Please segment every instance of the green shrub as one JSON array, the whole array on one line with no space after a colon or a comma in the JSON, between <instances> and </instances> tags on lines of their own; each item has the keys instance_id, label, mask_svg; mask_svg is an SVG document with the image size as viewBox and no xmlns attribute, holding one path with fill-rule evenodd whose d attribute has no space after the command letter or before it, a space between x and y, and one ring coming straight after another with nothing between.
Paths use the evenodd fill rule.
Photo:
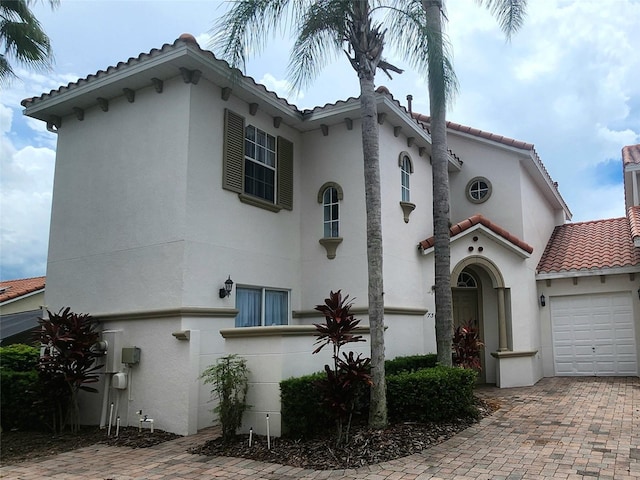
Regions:
<instances>
[{"instance_id":1,"label":"green shrub","mask_svg":"<svg viewBox=\"0 0 640 480\"><path fill-rule=\"evenodd\" d=\"M324 399L320 382L326 378L326 374L322 371L314 374L284 380L280 382L281 402L282 435L299 438L309 438L326 431L334 424L333 415L324 407Z\"/></svg>"},{"instance_id":2,"label":"green shrub","mask_svg":"<svg viewBox=\"0 0 640 480\"><path fill-rule=\"evenodd\" d=\"M17 344L4 347L0 347L0 408L0 423L4 431L13 429L26 430L38 429L42 427L39 411L33 407L38 397L37 390L38 374L36 369L39 353L38 348L22 344Z\"/></svg>"},{"instance_id":3,"label":"green shrub","mask_svg":"<svg viewBox=\"0 0 640 480\"><path fill-rule=\"evenodd\" d=\"M397 374L403 372L410 372L426 368L434 368L437 364L437 354L430 353L425 355L416 355L399 357L393 358L395 359L385 361L385 371L387 376Z\"/></svg>"},{"instance_id":4,"label":"green shrub","mask_svg":"<svg viewBox=\"0 0 640 480\"><path fill-rule=\"evenodd\" d=\"M235 437L237 429L241 426L243 414L247 408L246 397L248 389L248 378L249 372L244 358L232 354L218 359L216 364L208 367L201 375L205 384L212 384L213 388L211 392L218 400L218 404L212 411L217 414L222 427L222 437L224 441L229 441Z\"/></svg>"},{"instance_id":5,"label":"green shrub","mask_svg":"<svg viewBox=\"0 0 640 480\"><path fill-rule=\"evenodd\" d=\"M474 405L473 389L475 384L477 374L474 370L440 366L433 368L401 373L387 376L387 395L389 415L393 421L441 421L464 417L477 417L478 413Z\"/></svg>"}]
</instances>

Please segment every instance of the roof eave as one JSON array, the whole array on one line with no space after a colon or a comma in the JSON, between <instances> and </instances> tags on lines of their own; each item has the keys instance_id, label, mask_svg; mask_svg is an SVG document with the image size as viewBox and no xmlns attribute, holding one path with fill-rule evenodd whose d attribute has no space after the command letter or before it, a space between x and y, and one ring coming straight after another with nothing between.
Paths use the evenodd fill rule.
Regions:
<instances>
[{"instance_id":1,"label":"roof eave","mask_svg":"<svg viewBox=\"0 0 640 480\"><path fill-rule=\"evenodd\" d=\"M536 280L559 279L566 279L580 277L585 277L605 275L632 274L636 274L640 273L640 265L613 267L573 270L568 270L553 272L542 272L536 274Z\"/></svg>"}]
</instances>

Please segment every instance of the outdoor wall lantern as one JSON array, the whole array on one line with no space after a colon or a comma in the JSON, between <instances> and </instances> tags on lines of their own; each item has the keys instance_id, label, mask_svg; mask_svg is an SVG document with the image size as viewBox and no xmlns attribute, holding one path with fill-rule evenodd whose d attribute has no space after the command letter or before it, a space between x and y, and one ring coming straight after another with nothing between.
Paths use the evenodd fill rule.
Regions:
<instances>
[{"instance_id":1,"label":"outdoor wall lantern","mask_svg":"<svg viewBox=\"0 0 640 480\"><path fill-rule=\"evenodd\" d=\"M233 281L231 280L229 275L229 277L224 283L224 288L219 289L219 294L220 298L225 298L229 296L230 296L232 289L233 285Z\"/></svg>"},{"instance_id":2,"label":"outdoor wall lantern","mask_svg":"<svg viewBox=\"0 0 640 480\"><path fill-rule=\"evenodd\" d=\"M540 300L540 306L543 307L546 305L546 298L543 293L542 295L541 293Z\"/></svg>"}]
</instances>

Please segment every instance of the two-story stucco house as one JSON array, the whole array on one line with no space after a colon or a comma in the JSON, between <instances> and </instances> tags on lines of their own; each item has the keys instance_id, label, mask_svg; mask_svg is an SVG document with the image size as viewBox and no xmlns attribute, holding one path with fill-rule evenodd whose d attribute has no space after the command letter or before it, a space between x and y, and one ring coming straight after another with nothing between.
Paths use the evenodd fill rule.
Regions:
<instances>
[{"instance_id":1,"label":"two-story stucco house","mask_svg":"<svg viewBox=\"0 0 640 480\"><path fill-rule=\"evenodd\" d=\"M331 290L340 289L355 299L354 312L367 325L367 273L364 182L358 99L353 98L302 111L242 74L232 76L228 65L201 48L189 34L176 41L24 103L26 115L44 121L58 136L47 280L46 304L53 310L66 305L99 318L108 347L102 394L84 399L85 422L104 424L111 402L124 423L136 423L138 409L154 418L156 427L187 435L212 423L209 387L203 385L198 375L220 356L236 352L247 359L251 374L246 425L260 432L269 413L273 433L280 433L279 380L320 370L330 354L312 355L317 306ZM625 164L629 218L571 225L570 212L532 145L451 123L449 127L451 202L451 273L456 321L479 321L484 343L482 380L503 387L531 385L544 376L581 374L638 375L640 253L637 148ZM385 295L386 357L435 352L432 193L428 118L410 111L382 87L378 91ZM615 236L620 248L619 256L605 242ZM366 353L368 342L355 346Z\"/></svg>"}]
</instances>

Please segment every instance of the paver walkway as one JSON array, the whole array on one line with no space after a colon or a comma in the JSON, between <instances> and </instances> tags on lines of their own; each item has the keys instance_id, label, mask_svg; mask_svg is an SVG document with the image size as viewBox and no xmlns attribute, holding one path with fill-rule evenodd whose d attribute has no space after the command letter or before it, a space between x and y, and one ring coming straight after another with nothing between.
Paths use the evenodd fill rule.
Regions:
<instances>
[{"instance_id":1,"label":"paver walkway","mask_svg":"<svg viewBox=\"0 0 640 480\"><path fill-rule=\"evenodd\" d=\"M184 453L188 447L202 443L214 433L211 429L150 448L133 450L121 447L93 446L44 459L0 468L0 478L27 480L55 479L140 480L241 479L253 480L336 479L387 480L468 479L518 480L531 479L640 479L640 379L636 378L545 378L533 387L506 389L482 388L482 395L501 400L502 409L444 443L414 455L357 470L315 471L236 458L216 457L212 458Z\"/></svg>"}]
</instances>

